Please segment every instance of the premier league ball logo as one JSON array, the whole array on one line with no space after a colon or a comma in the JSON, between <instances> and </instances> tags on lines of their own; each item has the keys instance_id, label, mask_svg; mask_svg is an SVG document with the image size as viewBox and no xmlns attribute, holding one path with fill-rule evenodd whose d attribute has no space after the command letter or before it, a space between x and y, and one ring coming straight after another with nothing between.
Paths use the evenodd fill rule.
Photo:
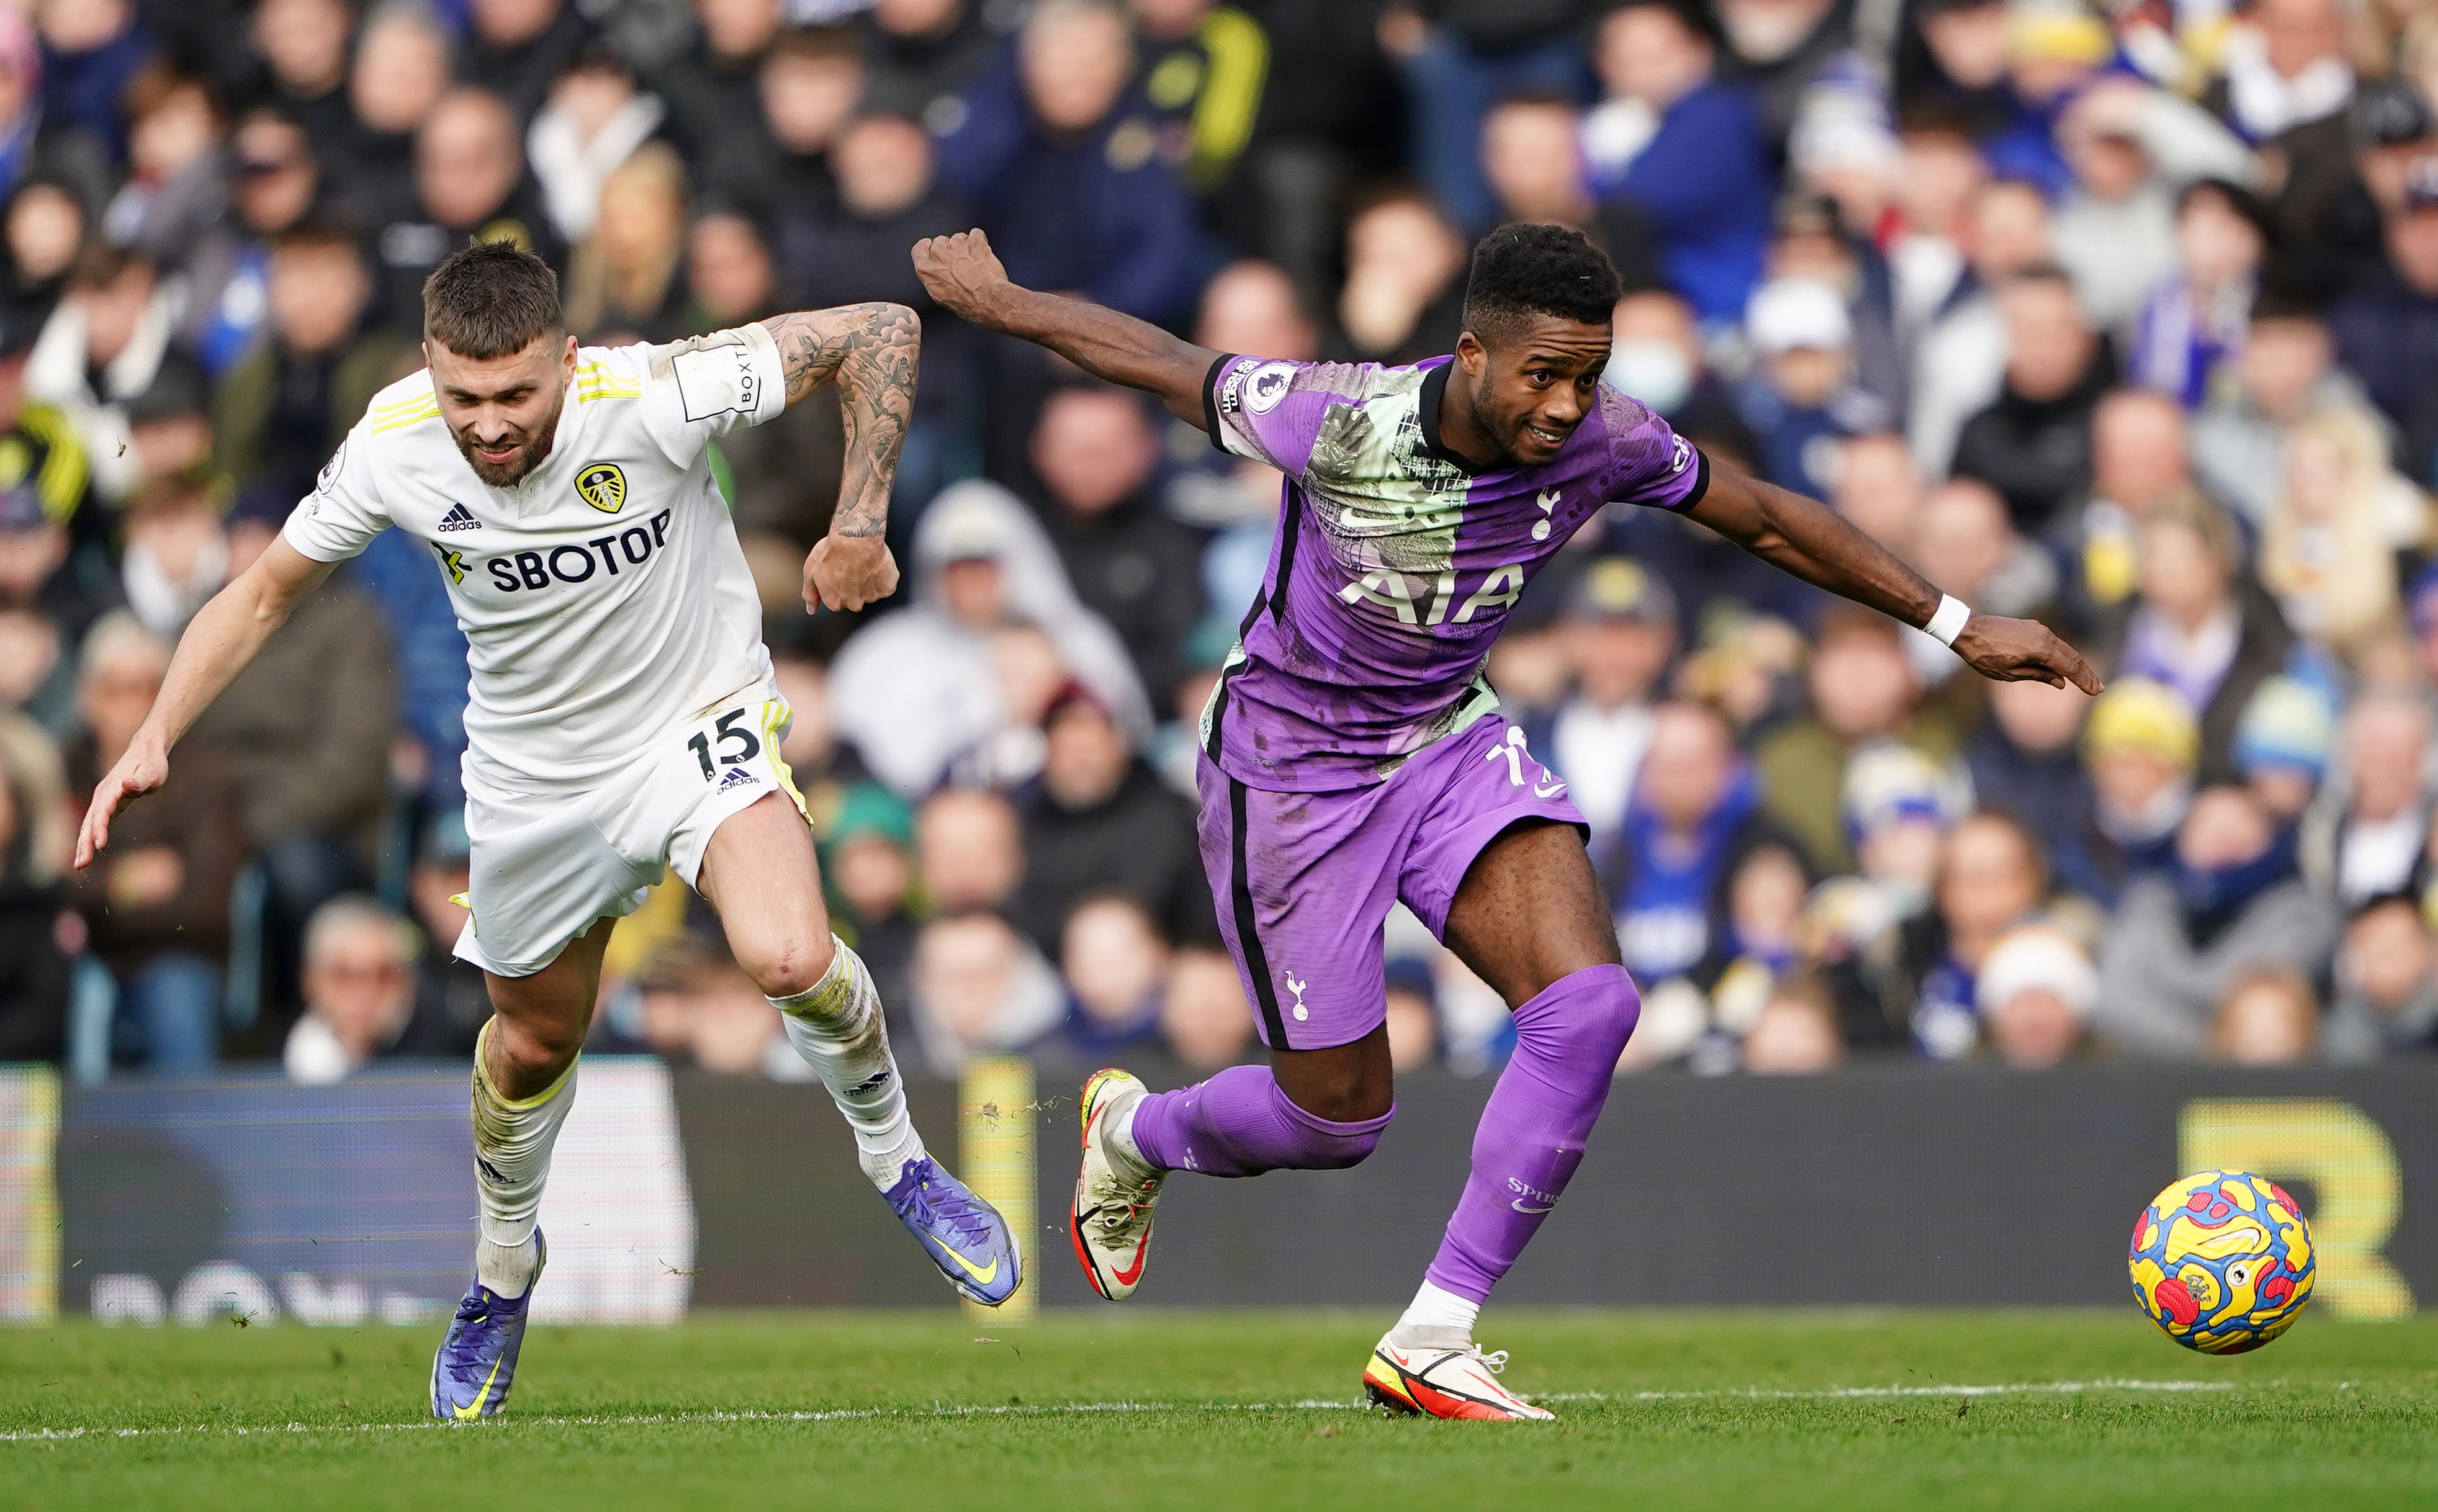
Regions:
<instances>
[{"instance_id":1,"label":"premier league ball logo","mask_svg":"<svg viewBox=\"0 0 2438 1512\"><path fill-rule=\"evenodd\" d=\"M2316 1253L2300 1208L2279 1186L2253 1174L2212 1170L2196 1174L2167 1187L2138 1218L2133 1233L2129 1265L2137 1301L2157 1327L2179 1344L2208 1354L2247 1352L2274 1339L2300 1316L2313 1289Z\"/></svg>"}]
</instances>

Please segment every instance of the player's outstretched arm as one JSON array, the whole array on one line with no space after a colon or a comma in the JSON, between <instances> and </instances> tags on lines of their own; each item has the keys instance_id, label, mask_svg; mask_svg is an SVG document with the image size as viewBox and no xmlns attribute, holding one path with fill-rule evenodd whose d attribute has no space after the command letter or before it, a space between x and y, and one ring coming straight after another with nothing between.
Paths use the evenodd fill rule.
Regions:
<instances>
[{"instance_id":1,"label":"player's outstretched arm","mask_svg":"<svg viewBox=\"0 0 2438 1512\"><path fill-rule=\"evenodd\" d=\"M804 596L808 611L820 606L853 611L893 593L899 573L884 541L890 492L911 417L919 369L920 322L913 311L898 304L874 302L830 309L786 313L762 322L778 345L791 406L826 381L839 384L847 447L840 493L827 536L816 544L805 564Z\"/></svg>"},{"instance_id":2,"label":"player's outstretched arm","mask_svg":"<svg viewBox=\"0 0 2438 1512\"><path fill-rule=\"evenodd\" d=\"M1804 580L1917 627L1928 627L1943 600L1941 592L1911 568L1827 505L1713 463L1709 487L1688 515L1765 560ZM1978 674L1998 680L2038 680L2097 694L2103 682L2076 649L2035 622L1972 613L1952 640L1952 647Z\"/></svg>"},{"instance_id":3,"label":"player's outstretched arm","mask_svg":"<svg viewBox=\"0 0 2438 1512\"><path fill-rule=\"evenodd\" d=\"M1221 353L1180 340L1152 325L1088 301L1037 291L1014 284L981 231L977 230L917 241L912 250L913 264L925 287L942 306L976 325L1025 339L1046 347L1098 378L1157 396L1175 415L1201 428L1208 424L1203 384Z\"/></svg>"},{"instance_id":4,"label":"player's outstretched arm","mask_svg":"<svg viewBox=\"0 0 2438 1512\"><path fill-rule=\"evenodd\" d=\"M206 603L182 634L160 693L124 754L96 788L81 824L74 864L80 870L107 845L111 819L123 805L159 787L167 778L168 750L208 706L241 673L292 611L329 575L336 564L314 561L297 551L283 537L276 537L251 567Z\"/></svg>"}]
</instances>

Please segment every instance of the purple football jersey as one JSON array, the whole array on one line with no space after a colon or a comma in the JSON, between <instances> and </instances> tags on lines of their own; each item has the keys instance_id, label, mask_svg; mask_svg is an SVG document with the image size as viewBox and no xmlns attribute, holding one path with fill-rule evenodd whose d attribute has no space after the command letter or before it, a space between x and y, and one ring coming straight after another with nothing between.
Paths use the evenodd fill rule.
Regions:
<instances>
[{"instance_id":1,"label":"purple football jersey","mask_svg":"<svg viewBox=\"0 0 2438 1512\"><path fill-rule=\"evenodd\" d=\"M1417 750L1463 729L1497 706L1481 673L1493 641L1528 581L1577 529L1612 501L1689 509L1707 487L1707 461L1658 415L1609 385L1549 466L1471 472L1440 444L1438 415L1451 358L1407 367L1281 361L1228 355L1206 378L1206 416L1215 446L1283 471L1282 512L1265 579L1203 717L1203 747L1222 770L1252 789L1322 793L1382 782Z\"/></svg>"}]
</instances>

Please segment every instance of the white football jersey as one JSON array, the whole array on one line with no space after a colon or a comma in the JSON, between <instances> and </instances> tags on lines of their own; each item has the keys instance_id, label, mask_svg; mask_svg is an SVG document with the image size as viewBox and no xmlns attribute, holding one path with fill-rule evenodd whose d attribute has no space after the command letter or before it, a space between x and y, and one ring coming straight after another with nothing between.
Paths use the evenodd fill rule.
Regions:
<instances>
[{"instance_id":1,"label":"white football jersey","mask_svg":"<svg viewBox=\"0 0 2438 1512\"><path fill-rule=\"evenodd\" d=\"M586 782L616 770L660 732L770 677L755 586L705 454L710 439L777 415L786 404L781 357L768 329L754 325L660 346L582 347L547 459L515 487L494 488L478 479L444 423L428 370L381 390L285 525L284 536L304 555L327 563L355 555L391 526L427 543L470 646L468 781L507 790Z\"/></svg>"}]
</instances>

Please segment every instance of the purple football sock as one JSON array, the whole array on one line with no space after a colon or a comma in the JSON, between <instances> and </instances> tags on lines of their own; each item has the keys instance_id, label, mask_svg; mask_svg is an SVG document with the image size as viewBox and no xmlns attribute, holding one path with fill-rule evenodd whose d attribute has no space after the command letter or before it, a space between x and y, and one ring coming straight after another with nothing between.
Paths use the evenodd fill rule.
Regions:
<instances>
[{"instance_id":1,"label":"purple football sock","mask_svg":"<svg viewBox=\"0 0 2438 1512\"><path fill-rule=\"evenodd\" d=\"M1354 1166L1369 1154L1395 1110L1373 1119L1346 1123L1322 1119L1293 1104L1278 1086L1267 1066L1243 1065L1223 1070L1200 1084L1143 1098L1134 1116L1131 1136L1146 1161L1157 1169L1231 1177L1252 1176L1270 1169L1327 1169Z\"/></svg>"},{"instance_id":2,"label":"purple football sock","mask_svg":"<svg viewBox=\"0 0 2438 1512\"><path fill-rule=\"evenodd\" d=\"M1471 1175L1426 1278L1447 1291L1479 1303L1517 1259L1581 1162L1587 1137L1610 1091L1616 1064L1639 1017L1639 994L1622 966L1605 965L1572 973L1514 1011L1517 1046L1486 1104L1473 1148Z\"/></svg>"}]
</instances>

